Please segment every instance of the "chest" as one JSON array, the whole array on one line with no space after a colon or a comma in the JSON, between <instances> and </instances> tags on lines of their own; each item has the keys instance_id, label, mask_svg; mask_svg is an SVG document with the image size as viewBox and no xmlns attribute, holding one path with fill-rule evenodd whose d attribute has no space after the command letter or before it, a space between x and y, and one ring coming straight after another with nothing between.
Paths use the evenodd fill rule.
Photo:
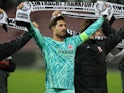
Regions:
<instances>
[{"instance_id":1,"label":"chest","mask_svg":"<svg viewBox=\"0 0 124 93\"><path fill-rule=\"evenodd\" d=\"M81 60L93 60L91 61L96 60L105 60L106 55L105 54L105 50L103 46L99 44L96 44L92 43L90 44L82 44L82 45L78 47L76 54L78 55L78 58L79 56Z\"/></svg>"},{"instance_id":2,"label":"chest","mask_svg":"<svg viewBox=\"0 0 124 93\"><path fill-rule=\"evenodd\" d=\"M50 54L47 55L49 55L53 54L54 55L58 55L58 54L63 56L63 57L67 56L65 57L73 57L75 55L76 49L77 48L75 44L73 43L66 43L62 42L64 43L47 43L46 47L47 46L45 49L45 52Z\"/></svg>"}]
</instances>

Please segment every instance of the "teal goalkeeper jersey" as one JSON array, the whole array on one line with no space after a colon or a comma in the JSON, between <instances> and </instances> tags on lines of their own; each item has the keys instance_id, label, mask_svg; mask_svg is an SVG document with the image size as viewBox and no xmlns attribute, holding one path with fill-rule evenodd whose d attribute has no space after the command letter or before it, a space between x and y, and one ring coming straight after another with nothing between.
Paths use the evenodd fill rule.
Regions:
<instances>
[{"instance_id":1,"label":"teal goalkeeper jersey","mask_svg":"<svg viewBox=\"0 0 124 93\"><path fill-rule=\"evenodd\" d=\"M74 89L74 61L76 50L76 49L79 45L85 41L96 31L100 28L104 20L104 18L102 17L98 20L85 31L79 35L66 38L65 39L63 42L59 42L54 40L51 38L42 36L42 35L38 29L34 28L32 24L31 25L31 29L29 29L29 31L35 40L41 51L43 52L45 60L46 66L46 88L48 89L52 88L69 89Z\"/></svg>"},{"instance_id":2,"label":"teal goalkeeper jersey","mask_svg":"<svg viewBox=\"0 0 124 93\"><path fill-rule=\"evenodd\" d=\"M46 65L46 70L47 74L46 81L46 87L49 88L55 88L70 89L74 89L74 81L73 83L74 79L74 61L76 49L77 45L78 47L82 42L82 41L79 36L74 36L76 37L67 38L63 41L65 42L58 42L50 38L46 37L44 37L44 40L42 38L42 41L45 41L44 45L43 46L42 52L44 53Z\"/></svg>"}]
</instances>

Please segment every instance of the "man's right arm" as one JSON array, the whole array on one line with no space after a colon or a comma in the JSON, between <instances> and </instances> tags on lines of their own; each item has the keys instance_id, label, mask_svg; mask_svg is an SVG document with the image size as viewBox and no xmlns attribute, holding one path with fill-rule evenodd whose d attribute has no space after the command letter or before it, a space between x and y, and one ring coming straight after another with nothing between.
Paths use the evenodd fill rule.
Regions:
<instances>
[{"instance_id":1,"label":"man's right arm","mask_svg":"<svg viewBox=\"0 0 124 93\"><path fill-rule=\"evenodd\" d=\"M15 39L9 42L6 42L2 44L0 44L0 61L9 56L13 54L23 47L32 37L31 36L28 32L25 32L25 33L21 35Z\"/></svg>"},{"instance_id":2,"label":"man's right arm","mask_svg":"<svg viewBox=\"0 0 124 93\"><path fill-rule=\"evenodd\" d=\"M40 49L42 49L44 44L44 38L40 32L39 28L38 30L38 25L36 28L36 23L34 22L32 23L31 21L30 26L28 29L29 32L34 39L37 44L38 45Z\"/></svg>"}]
</instances>

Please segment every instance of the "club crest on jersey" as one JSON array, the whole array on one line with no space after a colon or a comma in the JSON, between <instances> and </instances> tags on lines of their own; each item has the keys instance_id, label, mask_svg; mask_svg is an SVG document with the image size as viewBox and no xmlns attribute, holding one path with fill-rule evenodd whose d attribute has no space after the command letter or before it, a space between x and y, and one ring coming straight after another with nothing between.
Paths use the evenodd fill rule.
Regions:
<instances>
[{"instance_id":1,"label":"club crest on jersey","mask_svg":"<svg viewBox=\"0 0 124 93\"><path fill-rule=\"evenodd\" d=\"M73 49L73 46L72 45L68 45L68 46L69 49Z\"/></svg>"},{"instance_id":2,"label":"club crest on jersey","mask_svg":"<svg viewBox=\"0 0 124 93\"><path fill-rule=\"evenodd\" d=\"M99 52L102 52L103 51L101 47L99 46L97 47Z\"/></svg>"}]
</instances>

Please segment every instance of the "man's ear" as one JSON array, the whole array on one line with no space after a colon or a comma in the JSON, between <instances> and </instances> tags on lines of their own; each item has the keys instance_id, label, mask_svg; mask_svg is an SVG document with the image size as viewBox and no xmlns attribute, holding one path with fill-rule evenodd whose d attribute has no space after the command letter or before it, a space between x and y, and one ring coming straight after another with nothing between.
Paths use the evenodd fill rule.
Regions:
<instances>
[{"instance_id":1,"label":"man's ear","mask_svg":"<svg viewBox=\"0 0 124 93\"><path fill-rule=\"evenodd\" d=\"M54 31L54 26L52 26L51 29L51 31Z\"/></svg>"}]
</instances>

